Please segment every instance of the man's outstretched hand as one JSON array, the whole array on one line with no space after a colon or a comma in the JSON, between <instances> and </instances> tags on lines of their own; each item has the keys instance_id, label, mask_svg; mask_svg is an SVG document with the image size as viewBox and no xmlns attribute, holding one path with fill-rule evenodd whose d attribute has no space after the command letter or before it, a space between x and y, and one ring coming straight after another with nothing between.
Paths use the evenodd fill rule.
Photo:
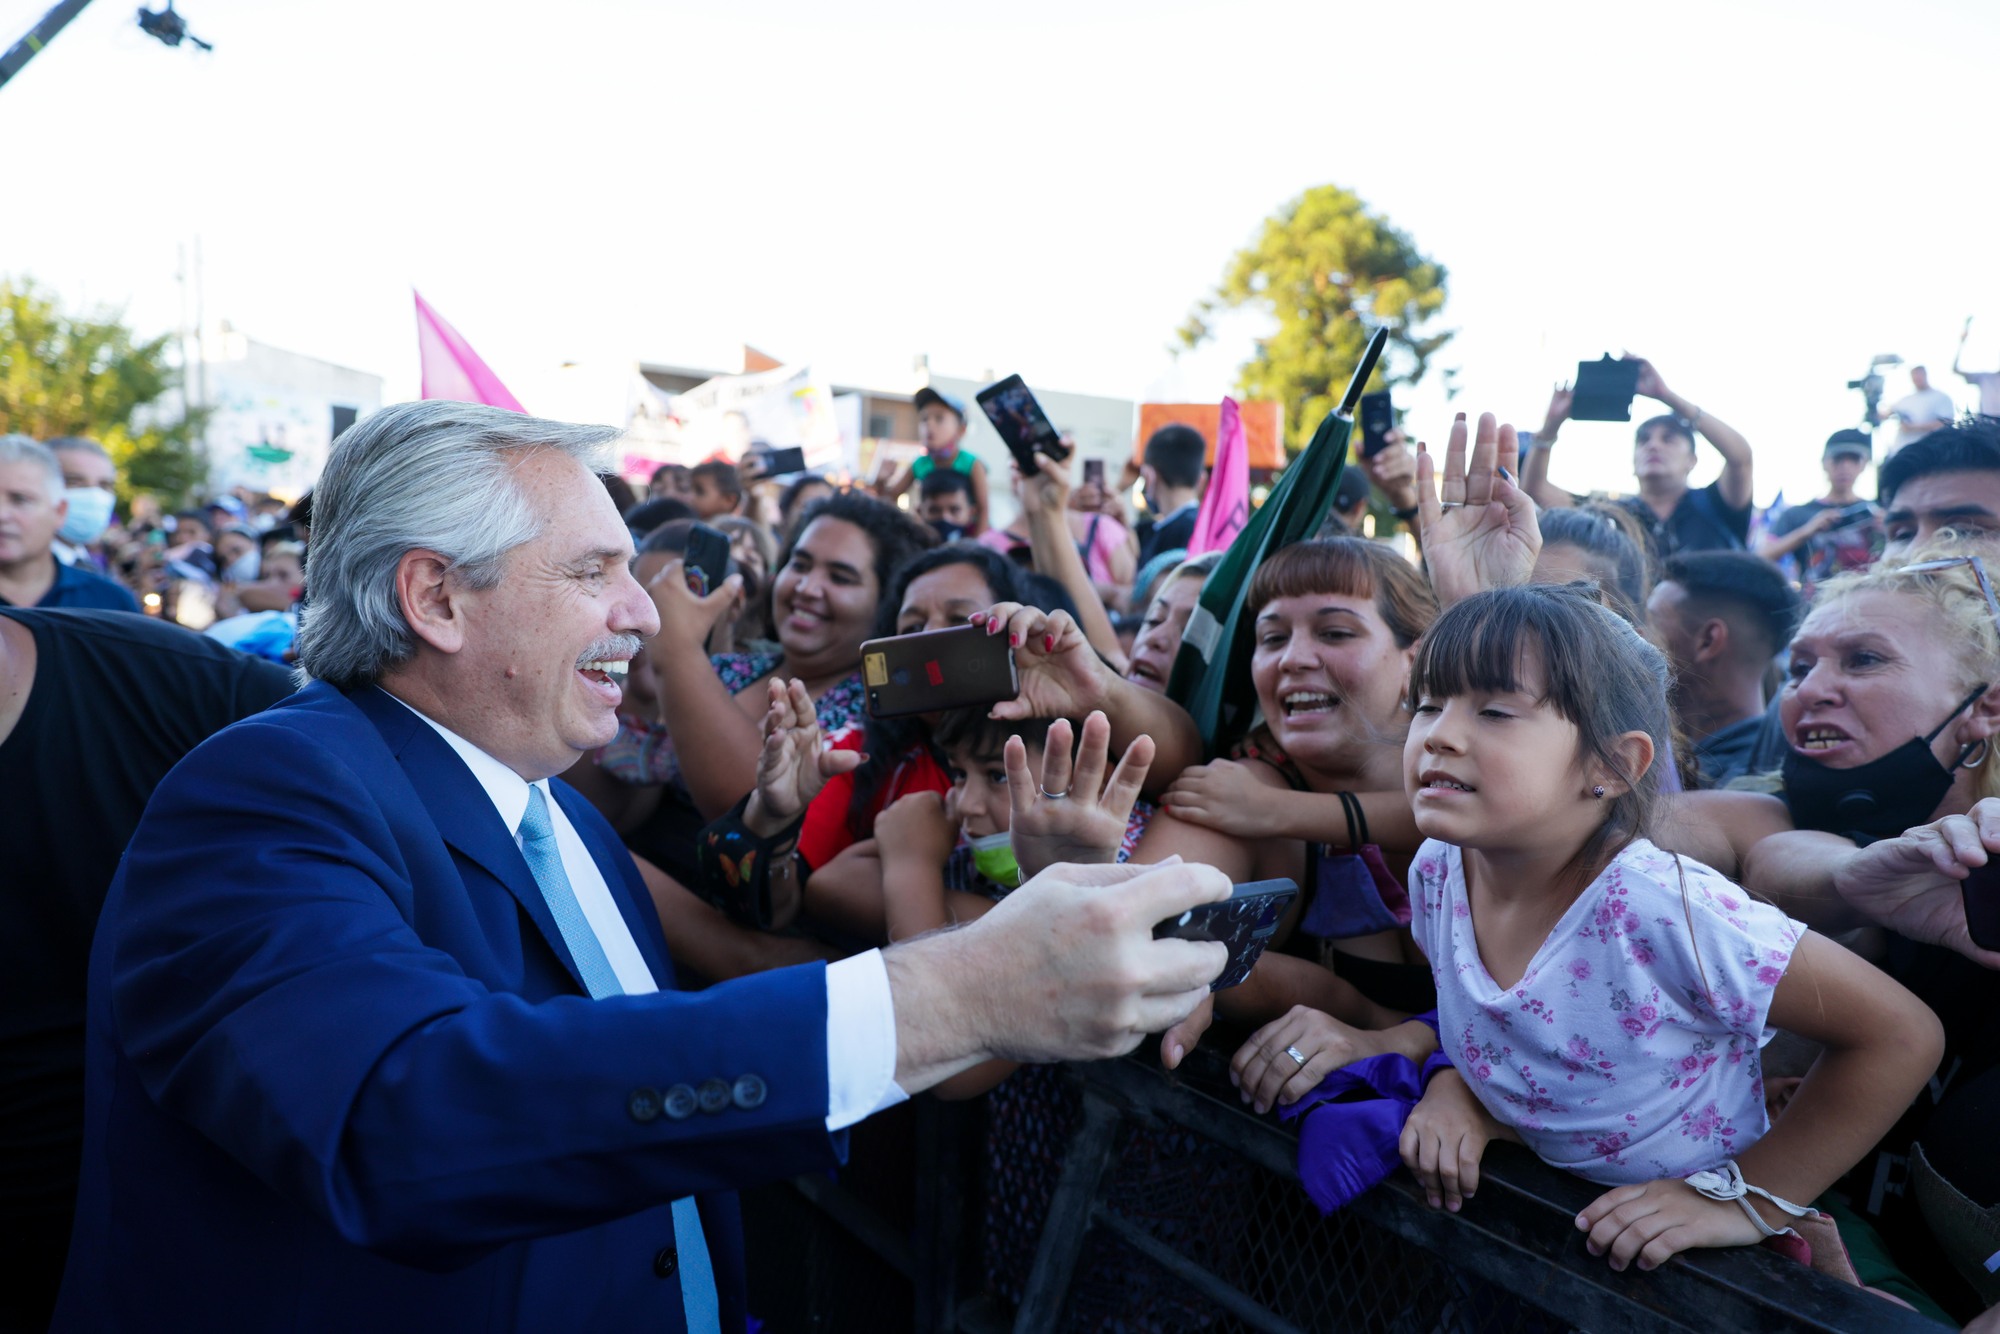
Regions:
<instances>
[{"instance_id":1,"label":"man's outstretched hand","mask_svg":"<svg viewBox=\"0 0 2000 1334\"><path fill-rule=\"evenodd\" d=\"M885 951L895 1010L898 1041L897 1084L914 1093L984 1060L999 1058L1025 1062L1104 1059L1131 1051L1148 1034L1167 1030L1193 1011L1227 963L1227 948L1219 943L1153 938L1153 927L1198 905L1226 899L1233 889L1227 877L1212 867L1170 861L1153 865L1057 865L1034 877L975 922Z\"/></svg>"}]
</instances>

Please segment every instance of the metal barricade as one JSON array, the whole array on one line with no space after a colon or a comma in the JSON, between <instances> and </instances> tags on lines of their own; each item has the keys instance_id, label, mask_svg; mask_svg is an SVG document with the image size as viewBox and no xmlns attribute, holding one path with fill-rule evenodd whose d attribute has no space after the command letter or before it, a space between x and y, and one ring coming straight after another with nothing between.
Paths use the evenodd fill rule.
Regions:
<instances>
[{"instance_id":1,"label":"metal barricade","mask_svg":"<svg viewBox=\"0 0 2000 1334\"><path fill-rule=\"evenodd\" d=\"M1218 1075L1220 1062L1204 1050L1183 1074L1169 1075L1148 1057L1067 1067L1079 1106L1025 1290L1015 1310L981 1291L979 1164L983 1129L977 1106L919 1102L855 1146L855 1159L838 1182L816 1177L746 1196L752 1244L752 1308L772 1331L1053 1331L1068 1328L1162 1328L1236 1331L1364 1330L1395 1334L1538 1334L1557 1331L1867 1331L1871 1334L1935 1334L1942 1328L1914 1312L1755 1248L1691 1252L1652 1272L1616 1272L1588 1253L1572 1219L1600 1190L1505 1144L1488 1149L1478 1193L1457 1215L1431 1210L1403 1171L1332 1217L1322 1217L1298 1187L1294 1133L1269 1118L1250 1115ZM1226 1198L1190 1202L1221 1220L1203 1239L1157 1227L1144 1210L1126 1211L1135 1182L1120 1179L1122 1145L1167 1126L1223 1149L1240 1168ZM1079 1271L1115 1252L1117 1273L1134 1276L1132 1301L1148 1298L1152 1314L1129 1323L1080 1294ZM759 1223L776 1213L790 1216L778 1233Z\"/></svg>"}]
</instances>

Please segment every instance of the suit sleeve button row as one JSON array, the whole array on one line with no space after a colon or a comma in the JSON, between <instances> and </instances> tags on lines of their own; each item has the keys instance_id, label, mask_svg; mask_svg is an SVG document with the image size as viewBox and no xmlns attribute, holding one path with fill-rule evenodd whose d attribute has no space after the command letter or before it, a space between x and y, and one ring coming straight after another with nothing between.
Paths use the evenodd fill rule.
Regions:
<instances>
[{"instance_id":1,"label":"suit sleeve button row","mask_svg":"<svg viewBox=\"0 0 2000 1334\"><path fill-rule=\"evenodd\" d=\"M648 1087L634 1089L628 1096L628 1111L633 1120L643 1124L652 1122L663 1114L673 1121L686 1120L698 1110L706 1114L718 1114L733 1105L742 1110L755 1110L767 1101L768 1089L764 1079L752 1073L737 1077L733 1085L716 1077L703 1082L698 1090L686 1084L675 1084L664 1092Z\"/></svg>"}]
</instances>

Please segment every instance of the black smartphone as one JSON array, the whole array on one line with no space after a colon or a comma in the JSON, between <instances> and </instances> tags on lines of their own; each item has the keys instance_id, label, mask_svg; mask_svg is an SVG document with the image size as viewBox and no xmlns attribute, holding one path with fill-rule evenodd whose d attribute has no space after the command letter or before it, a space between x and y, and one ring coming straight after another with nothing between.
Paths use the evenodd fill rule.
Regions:
<instances>
[{"instance_id":1,"label":"black smartphone","mask_svg":"<svg viewBox=\"0 0 2000 1334\"><path fill-rule=\"evenodd\" d=\"M684 555L687 584L698 596L705 596L719 586L728 575L731 557L729 538L724 532L704 523L695 523L689 531Z\"/></svg>"},{"instance_id":2,"label":"black smartphone","mask_svg":"<svg viewBox=\"0 0 2000 1334\"><path fill-rule=\"evenodd\" d=\"M1083 480L1085 484L1097 486L1101 492L1105 485L1105 464L1103 459L1089 459L1084 461L1083 468Z\"/></svg>"},{"instance_id":3,"label":"black smartphone","mask_svg":"<svg viewBox=\"0 0 2000 1334\"><path fill-rule=\"evenodd\" d=\"M1607 355L1596 361L1579 363L1573 390L1571 418L1577 420L1616 421L1627 422L1631 420L1630 405L1635 394L1641 363L1636 360L1617 359Z\"/></svg>"},{"instance_id":4,"label":"black smartphone","mask_svg":"<svg viewBox=\"0 0 2000 1334\"><path fill-rule=\"evenodd\" d=\"M1296 883L1286 878L1236 884L1229 899L1197 907L1155 926L1154 937L1220 941L1228 947L1229 963L1211 986L1211 992L1241 984L1248 976L1299 892Z\"/></svg>"},{"instance_id":5,"label":"black smartphone","mask_svg":"<svg viewBox=\"0 0 2000 1334\"><path fill-rule=\"evenodd\" d=\"M804 448L795 447L771 448L762 451L763 476L767 478L801 473L807 470Z\"/></svg>"},{"instance_id":6,"label":"black smartphone","mask_svg":"<svg viewBox=\"0 0 2000 1334\"><path fill-rule=\"evenodd\" d=\"M1991 951L2000 951L2000 857L1995 857L1982 867L1974 868L1962 884L1963 905L1970 937L1979 948Z\"/></svg>"},{"instance_id":7,"label":"black smartphone","mask_svg":"<svg viewBox=\"0 0 2000 1334\"><path fill-rule=\"evenodd\" d=\"M1871 503L1863 501L1847 506L1838 511L1835 521L1829 526L1829 530L1840 530L1863 523L1870 519L1875 512L1875 508Z\"/></svg>"},{"instance_id":8,"label":"black smartphone","mask_svg":"<svg viewBox=\"0 0 2000 1334\"><path fill-rule=\"evenodd\" d=\"M1362 432L1361 457L1372 457L1388 447L1388 435L1394 428L1394 411L1390 391L1379 391L1363 394L1359 403L1359 422Z\"/></svg>"},{"instance_id":9,"label":"black smartphone","mask_svg":"<svg viewBox=\"0 0 2000 1334\"><path fill-rule=\"evenodd\" d=\"M1015 373L977 392L976 399L1023 473L1030 476L1037 471L1036 457L1038 453L1059 461L1069 458L1069 449L1061 443L1059 435L1020 376Z\"/></svg>"},{"instance_id":10,"label":"black smartphone","mask_svg":"<svg viewBox=\"0 0 2000 1334\"><path fill-rule=\"evenodd\" d=\"M1019 690L1014 654L1004 635L989 635L984 627L970 625L867 641L861 647L869 714L880 719L979 705L987 706L1017 697Z\"/></svg>"}]
</instances>

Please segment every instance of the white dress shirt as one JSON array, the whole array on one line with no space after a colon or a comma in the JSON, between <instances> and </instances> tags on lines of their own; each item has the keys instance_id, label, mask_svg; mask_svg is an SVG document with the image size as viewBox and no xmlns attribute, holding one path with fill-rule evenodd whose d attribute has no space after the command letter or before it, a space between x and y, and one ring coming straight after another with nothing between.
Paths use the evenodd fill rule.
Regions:
<instances>
[{"instance_id":1,"label":"white dress shirt","mask_svg":"<svg viewBox=\"0 0 2000 1334\"><path fill-rule=\"evenodd\" d=\"M827 965L827 1063L829 1083L828 1132L841 1130L908 1097L895 1083L896 1045L893 1001L880 952L873 950ZM563 867L585 918L626 994L651 994L659 989L622 915L605 878L544 779L540 782ZM494 757L412 708L458 755L487 794L518 845L520 824L528 806L530 784Z\"/></svg>"}]
</instances>

